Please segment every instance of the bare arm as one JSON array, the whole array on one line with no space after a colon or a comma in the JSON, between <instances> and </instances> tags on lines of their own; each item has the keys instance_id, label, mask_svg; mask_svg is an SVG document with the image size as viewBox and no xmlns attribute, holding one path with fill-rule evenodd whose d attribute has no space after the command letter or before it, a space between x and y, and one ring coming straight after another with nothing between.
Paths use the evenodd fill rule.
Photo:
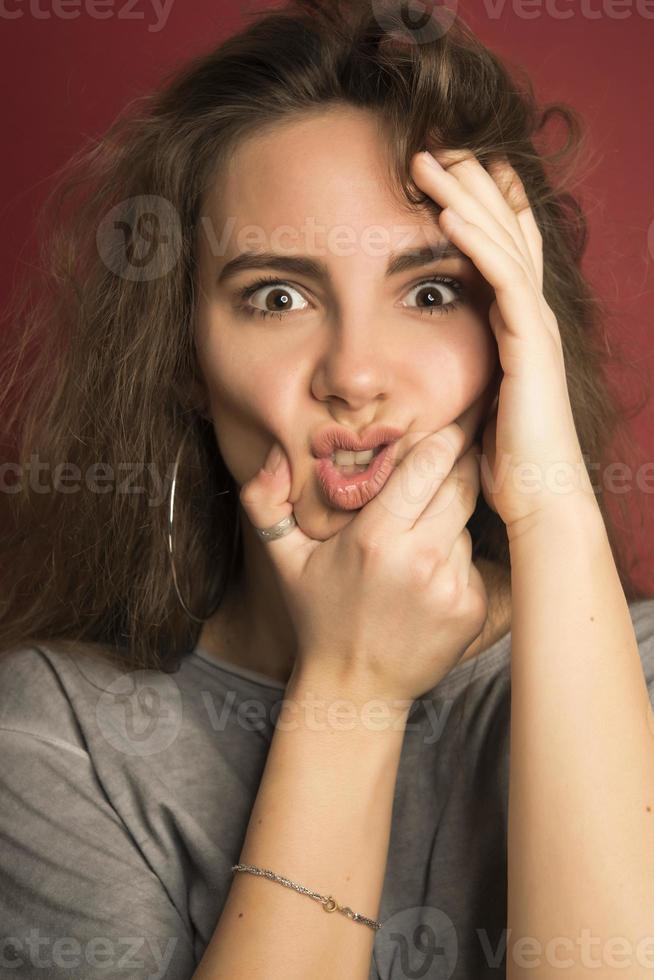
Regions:
<instances>
[{"instance_id":1,"label":"bare arm","mask_svg":"<svg viewBox=\"0 0 654 980\"><path fill-rule=\"evenodd\" d=\"M394 792L408 714L413 701L443 678L481 631L487 616L487 599L482 578L471 559L472 541L465 524L474 511L481 479L473 450L465 451L466 431L455 423L427 436L412 431L392 445L383 486L355 519L326 541L313 540L298 527L266 544L296 630L298 652L284 701L292 712L279 715L239 862L266 868L372 919L377 919L387 860ZM244 872L236 872L222 914L193 980L368 980L376 931L338 911L328 913L318 902L279 883ZM269 528L291 515L291 472L288 460L278 471L262 470L241 488L240 498L255 529ZM424 492L407 494L404 483L418 454L428 473ZM306 702L311 696L323 704L314 717ZM386 706L386 724L380 724L379 709Z\"/></svg>"},{"instance_id":2,"label":"bare arm","mask_svg":"<svg viewBox=\"0 0 654 980\"><path fill-rule=\"evenodd\" d=\"M383 704L357 693L371 688L305 671L289 680L239 861L271 870L376 920L387 859L394 791L410 700ZM277 882L239 870L234 879L217 927L192 980L245 980L265 976L267 980L331 980L335 977L368 980L375 930L336 911L330 914L315 900Z\"/></svg>"},{"instance_id":3,"label":"bare arm","mask_svg":"<svg viewBox=\"0 0 654 980\"><path fill-rule=\"evenodd\" d=\"M511 980L536 975L542 980L560 977L563 966L576 977L616 977L619 969L632 980L652 976L651 926L654 909L654 745L649 697L627 601L619 579L601 515L594 501L563 496L556 512L510 536L514 614L512 630L512 689L508 853L508 923L510 934L506 975Z\"/></svg>"}]
</instances>

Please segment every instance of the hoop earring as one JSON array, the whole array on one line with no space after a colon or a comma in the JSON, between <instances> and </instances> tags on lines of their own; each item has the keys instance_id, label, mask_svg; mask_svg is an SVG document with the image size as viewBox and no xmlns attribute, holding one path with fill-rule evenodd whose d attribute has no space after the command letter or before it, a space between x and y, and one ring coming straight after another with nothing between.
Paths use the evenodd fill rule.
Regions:
<instances>
[{"instance_id":1,"label":"hoop earring","mask_svg":"<svg viewBox=\"0 0 654 980\"><path fill-rule=\"evenodd\" d=\"M203 618L197 617L186 605L180 593L178 585L174 559L172 538L174 522L174 508L177 474L182 450L186 439L190 431L190 426L182 438L175 461L171 486L168 521L167 542L174 587L179 601L186 614L194 621L201 624L205 622L212 617L219 607L223 599L226 586L233 570L240 527L240 514L237 507L232 546L232 551L229 569L225 585L217 603L208 615ZM216 495L222 495L232 492L228 489L220 492Z\"/></svg>"}]
</instances>

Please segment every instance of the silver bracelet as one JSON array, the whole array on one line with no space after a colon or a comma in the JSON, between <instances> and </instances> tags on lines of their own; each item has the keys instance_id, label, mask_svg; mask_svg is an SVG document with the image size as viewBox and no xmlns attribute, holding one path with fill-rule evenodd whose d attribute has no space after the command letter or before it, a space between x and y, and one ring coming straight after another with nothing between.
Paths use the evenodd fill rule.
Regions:
<instances>
[{"instance_id":1,"label":"silver bracelet","mask_svg":"<svg viewBox=\"0 0 654 980\"><path fill-rule=\"evenodd\" d=\"M340 906L332 896L324 896L292 881L269 870L245 864L237 864L231 867L231 871L246 871L256 875L263 876L291 888L320 902L326 912L332 912L337 910L355 921L359 921L377 931L382 927L382 923L355 912L346 906Z\"/></svg>"}]
</instances>

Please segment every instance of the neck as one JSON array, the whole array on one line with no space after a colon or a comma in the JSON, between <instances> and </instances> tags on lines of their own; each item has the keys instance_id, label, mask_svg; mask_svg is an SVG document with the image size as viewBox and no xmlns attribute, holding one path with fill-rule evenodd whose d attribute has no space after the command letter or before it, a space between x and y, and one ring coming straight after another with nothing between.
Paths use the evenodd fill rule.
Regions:
<instances>
[{"instance_id":1,"label":"neck","mask_svg":"<svg viewBox=\"0 0 654 980\"><path fill-rule=\"evenodd\" d=\"M241 529L243 545L243 568L241 576L231 586L215 615L203 626L199 642L206 651L232 663L257 671L285 683L290 676L297 652L297 644L294 629L278 584L277 574L269 557L266 544L257 537L248 519L241 516Z\"/></svg>"}]
</instances>

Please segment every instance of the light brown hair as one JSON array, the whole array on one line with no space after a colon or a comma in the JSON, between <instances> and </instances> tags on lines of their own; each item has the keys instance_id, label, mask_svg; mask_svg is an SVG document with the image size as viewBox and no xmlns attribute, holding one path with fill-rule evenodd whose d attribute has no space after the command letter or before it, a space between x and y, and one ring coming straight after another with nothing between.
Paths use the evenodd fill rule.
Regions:
<instances>
[{"instance_id":1,"label":"light brown hair","mask_svg":"<svg viewBox=\"0 0 654 980\"><path fill-rule=\"evenodd\" d=\"M212 425L189 397L192 379L201 380L194 346L198 242L203 201L238 141L270 125L330 106L355 105L375 113L386 129L393 184L408 208L429 204L408 175L411 155L427 145L470 149L486 165L504 155L521 177L543 237L545 298L558 318L575 423L588 463L637 458L626 421L641 409L643 401L625 404L605 372L617 361L639 372L618 350L608 327L614 314L588 284L581 270L588 226L573 190L585 141L578 112L560 103L539 107L528 77L499 60L458 17L439 36L418 38L371 0L296 0L280 8L257 12L245 28L175 72L156 92L130 103L102 138L83 147L62 170L40 218L41 266L6 309L0 385L5 447L26 474L34 453L52 476L58 463L76 464L84 475L97 463L110 465L116 478L111 492L40 492L23 479L18 493L1 492L2 522L0 652L36 641L117 657L127 668L176 669L182 656L196 644L200 627L187 618L174 591L166 544L168 509L160 500L158 480L170 481L172 462L188 428L176 497L174 546L180 590L197 615L210 608L241 567L241 550L230 553L239 490L219 454ZM470 527L476 556L510 567L505 526L480 495ZM603 493L597 496L627 599L646 597L632 581L627 561L631 517L623 497L617 496L619 515L610 513ZM158 274L132 275L125 255L136 257L141 241L149 238L161 263ZM140 464L145 493L117 491L124 464ZM122 251L105 228L113 213L113 230L126 237ZM566 136L561 146L551 146L556 128Z\"/></svg>"}]
</instances>

